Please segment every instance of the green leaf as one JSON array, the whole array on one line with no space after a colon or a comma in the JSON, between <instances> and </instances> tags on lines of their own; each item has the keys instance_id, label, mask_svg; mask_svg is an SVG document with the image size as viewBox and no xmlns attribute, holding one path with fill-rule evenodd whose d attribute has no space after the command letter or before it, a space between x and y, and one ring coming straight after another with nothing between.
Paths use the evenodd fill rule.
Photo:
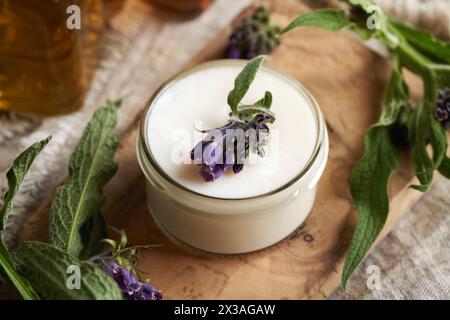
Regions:
<instances>
[{"instance_id":1,"label":"green leaf","mask_svg":"<svg viewBox=\"0 0 450 320\"><path fill-rule=\"evenodd\" d=\"M125 230L121 230L120 232L120 236L119 247L121 250L126 248L128 245L128 238L126 233Z\"/></svg>"},{"instance_id":2,"label":"green leaf","mask_svg":"<svg viewBox=\"0 0 450 320\"><path fill-rule=\"evenodd\" d=\"M349 20L344 11L332 9L321 9L313 12L309 12L296 18L286 27L281 32L282 34L290 31L296 28L305 26L308 27L316 27L331 31L337 31L346 28L358 34L361 38L366 40L376 34L376 30L370 30L362 24L358 24Z\"/></svg>"},{"instance_id":3,"label":"green leaf","mask_svg":"<svg viewBox=\"0 0 450 320\"><path fill-rule=\"evenodd\" d=\"M447 135L443 127L434 115L436 109L437 103L438 90L446 87L450 85L450 66L435 63L416 49L401 36L399 31L395 27L391 20L390 25L393 32L400 35L400 42L396 49L400 57L403 64L421 77L424 87L424 93L422 101L409 115L407 123L411 148L411 156L415 169L416 175L421 183L410 187L423 192L427 190L431 184L434 172L438 167L446 154L447 146ZM431 150L427 147L431 144Z\"/></svg>"},{"instance_id":4,"label":"green leaf","mask_svg":"<svg viewBox=\"0 0 450 320\"><path fill-rule=\"evenodd\" d=\"M433 173L440 165L445 155L447 147L447 135L444 129L432 114L424 114L424 107L419 107L412 111L408 124L409 136L412 146L411 154L415 169L416 175L420 183L419 185L412 185L411 187L419 191L424 192L428 189L431 184L433 177ZM427 147L427 143L426 139L429 139L432 147L432 155L430 155Z\"/></svg>"},{"instance_id":5,"label":"green leaf","mask_svg":"<svg viewBox=\"0 0 450 320\"><path fill-rule=\"evenodd\" d=\"M75 257L79 257L82 247L82 239L80 233L80 229L90 217L97 213L104 204L105 200L102 190L104 186L116 172L117 166L113 159L119 140L117 135L113 133L117 119L117 109L121 102L108 102L106 106L98 109L95 113L85 129L83 134L71 157L69 167L69 175L64 185L58 188L51 209L50 225L49 229L50 243Z\"/></svg>"},{"instance_id":6,"label":"green leaf","mask_svg":"<svg viewBox=\"0 0 450 320\"><path fill-rule=\"evenodd\" d=\"M12 166L7 173L8 186L8 190L4 197L4 202L3 206L0 211L0 231L4 230L5 225L9 215L12 209L13 203L14 198L19 190L19 188L31 166L34 160L37 156L48 143L51 139L51 137L48 137L45 139L35 143L28 148L17 157L14 161Z\"/></svg>"},{"instance_id":7,"label":"green leaf","mask_svg":"<svg viewBox=\"0 0 450 320\"><path fill-rule=\"evenodd\" d=\"M257 73L265 57L266 56L258 56L249 61L244 68L239 74L235 80L234 86L233 90L229 92L228 99L228 103L233 113L236 113L239 104L247 92Z\"/></svg>"},{"instance_id":8,"label":"green leaf","mask_svg":"<svg viewBox=\"0 0 450 320\"><path fill-rule=\"evenodd\" d=\"M13 259L21 273L23 273L35 289L43 298L53 300L65 300L69 299L80 300L122 300L121 292L114 280L97 267L85 262L80 262L65 252L48 244L37 242L25 242L13 253ZM80 288L69 289L67 285L71 276L75 276L74 271L70 272L69 266L78 266L80 273Z\"/></svg>"},{"instance_id":9,"label":"green leaf","mask_svg":"<svg viewBox=\"0 0 450 320\"><path fill-rule=\"evenodd\" d=\"M360 216L360 221L356 229L345 264L341 283L344 287L352 273L362 260L384 225L389 210L387 189L389 177L397 165L399 153L390 136L393 128L406 116L412 159L420 184L412 187L425 192L431 183L434 170L439 169L445 176L449 174L449 161L446 155L448 145L446 132L434 115L436 107L437 94L439 89L450 87L450 64L449 44L439 40L427 33L398 23L388 17L371 0L347 0L346 2L362 9L365 13L354 22L349 20L343 11L325 9L305 14L297 18L281 32L284 33L301 26L317 27L333 31L337 31L345 28L354 32L363 39L376 37L388 46L394 58L394 72L390 82L379 121L368 130L365 136L365 150L364 157L353 170L351 180L351 189L354 202ZM400 115L403 108L409 101L407 86L403 81L400 71L400 64L420 76L424 84L424 100L410 112ZM374 23L373 29L368 22Z\"/></svg>"},{"instance_id":10,"label":"green leaf","mask_svg":"<svg viewBox=\"0 0 450 320\"><path fill-rule=\"evenodd\" d=\"M450 64L450 43L442 41L436 38L429 33L404 24L395 20L391 19L391 22L404 38L415 48L423 54L429 57L431 57L434 62Z\"/></svg>"},{"instance_id":11,"label":"green leaf","mask_svg":"<svg viewBox=\"0 0 450 320\"><path fill-rule=\"evenodd\" d=\"M396 148L395 144L391 141L389 127L381 126L376 126L369 129L365 136L365 151L363 159L353 168L350 182L351 186L351 192L354 204L359 214L359 221L351 242L346 259L342 276L342 286L345 288L348 281L353 272L362 261L380 232L384 226L389 210L389 202L387 190L388 181L391 174L395 169L397 165L399 157L399 152Z\"/></svg>"},{"instance_id":12,"label":"green leaf","mask_svg":"<svg viewBox=\"0 0 450 320\"><path fill-rule=\"evenodd\" d=\"M399 115L403 108L409 104L409 91L407 86L402 76L400 62L398 56L394 55L393 58L393 70L389 84L386 92L380 117L376 125L379 126L387 126L395 123Z\"/></svg>"},{"instance_id":13,"label":"green leaf","mask_svg":"<svg viewBox=\"0 0 450 320\"><path fill-rule=\"evenodd\" d=\"M425 141L425 137L429 121L421 115L421 108L416 108L411 113L408 120L408 125L409 139L411 142L411 157L414 164L416 175L421 185L412 185L411 187L419 191L424 192L427 190L432 181L434 166L432 161L429 156L427 149L427 144Z\"/></svg>"},{"instance_id":14,"label":"green leaf","mask_svg":"<svg viewBox=\"0 0 450 320\"><path fill-rule=\"evenodd\" d=\"M446 156L442 161L438 169L441 174L447 178L450 179L450 158Z\"/></svg>"},{"instance_id":15,"label":"green leaf","mask_svg":"<svg viewBox=\"0 0 450 320\"><path fill-rule=\"evenodd\" d=\"M83 245L83 249L80 253L80 259L86 260L100 253L103 248L103 244L102 240L107 238L107 228L106 223L100 211L92 215L81 228L80 231Z\"/></svg>"},{"instance_id":16,"label":"green leaf","mask_svg":"<svg viewBox=\"0 0 450 320\"><path fill-rule=\"evenodd\" d=\"M272 96L271 92L267 91L266 90L264 97L256 102L255 105L255 106L260 107L267 108L265 109L270 109L270 108L272 104Z\"/></svg>"},{"instance_id":17,"label":"green leaf","mask_svg":"<svg viewBox=\"0 0 450 320\"><path fill-rule=\"evenodd\" d=\"M365 11L368 12L369 8L375 4L372 0L346 0L350 3L349 4L360 7Z\"/></svg>"},{"instance_id":18,"label":"green leaf","mask_svg":"<svg viewBox=\"0 0 450 320\"><path fill-rule=\"evenodd\" d=\"M420 184L410 186L415 189L424 192L428 189L432 182L434 172L440 165L446 155L447 147L447 134L440 122L436 119L434 115L437 103L438 90L443 84L445 85L447 80L446 76L450 75L445 69L430 69L430 71L421 75L424 83L424 97L421 105L414 109L408 120L408 125L409 137L412 147L411 153L416 175L419 180ZM427 147L430 143L432 151L431 156Z\"/></svg>"},{"instance_id":19,"label":"green leaf","mask_svg":"<svg viewBox=\"0 0 450 320\"><path fill-rule=\"evenodd\" d=\"M362 261L383 228L389 211L388 182L390 176L398 164L400 153L391 137L391 129L399 116L401 109L407 105L409 98L408 90L402 76L398 59L395 58L391 79L385 97L379 121L368 130L365 135L365 147L364 156L357 165L353 168L350 180L352 198L359 215L359 221L352 239L345 262L342 277L342 286L345 288L348 281L353 272Z\"/></svg>"},{"instance_id":20,"label":"green leaf","mask_svg":"<svg viewBox=\"0 0 450 320\"><path fill-rule=\"evenodd\" d=\"M8 191L5 193L3 206L0 210L0 272L5 275L6 279L14 286L25 300L32 300L39 299L39 297L24 277L15 270L14 266L9 253L1 239L3 236L2 231L3 231L13 206L13 201L19 190L20 186L23 181L33 162L37 156L48 143L52 137L47 138L35 143L28 148L15 159L12 166L6 174L8 182Z\"/></svg>"},{"instance_id":21,"label":"green leaf","mask_svg":"<svg viewBox=\"0 0 450 320\"><path fill-rule=\"evenodd\" d=\"M450 65L437 64L433 64L429 67L432 71L433 83L436 87L436 91L438 89L450 88ZM432 98L436 99L436 96Z\"/></svg>"},{"instance_id":22,"label":"green leaf","mask_svg":"<svg viewBox=\"0 0 450 320\"><path fill-rule=\"evenodd\" d=\"M272 123L275 121L275 114L269 110L265 107L258 106L254 105L242 105L237 108L237 115L240 120L245 121L250 121L255 115L260 114L264 114L270 117L270 121L267 122Z\"/></svg>"},{"instance_id":23,"label":"green leaf","mask_svg":"<svg viewBox=\"0 0 450 320\"><path fill-rule=\"evenodd\" d=\"M111 239L102 239L101 242L105 244L109 244L107 245L111 246L112 251L115 251L117 247L117 242Z\"/></svg>"},{"instance_id":24,"label":"green leaf","mask_svg":"<svg viewBox=\"0 0 450 320\"><path fill-rule=\"evenodd\" d=\"M8 251L5 247L2 241L0 241L0 268L1 274L4 274L6 278L19 292L23 299L28 300L38 300L39 298L38 294L36 293L26 279L20 274L19 274L15 268ZM2 232L0 232L0 239L2 236Z\"/></svg>"},{"instance_id":25,"label":"green leaf","mask_svg":"<svg viewBox=\"0 0 450 320\"><path fill-rule=\"evenodd\" d=\"M296 28L304 26L311 27L316 27L324 29L331 31L338 31L353 24L347 17L344 11L340 10L330 9L322 9L311 12L309 12L298 17L294 20L286 27L280 33L285 33L290 31Z\"/></svg>"}]
</instances>

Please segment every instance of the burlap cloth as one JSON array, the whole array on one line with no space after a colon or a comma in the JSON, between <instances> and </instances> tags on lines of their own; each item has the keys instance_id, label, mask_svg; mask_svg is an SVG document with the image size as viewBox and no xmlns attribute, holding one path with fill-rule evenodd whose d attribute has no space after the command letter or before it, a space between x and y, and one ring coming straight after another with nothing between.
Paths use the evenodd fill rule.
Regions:
<instances>
[{"instance_id":1,"label":"burlap cloth","mask_svg":"<svg viewBox=\"0 0 450 320\"><path fill-rule=\"evenodd\" d=\"M439 176L431 189L398 224L388 236L375 248L355 274L346 292L338 290L329 298L334 299L364 298L370 299L450 299L450 182ZM17 153L38 139L50 133L58 132L51 144L39 158L24 185L15 204L14 216L8 224L6 240L13 244L24 217L28 212L33 211L43 198L59 183L60 179L66 172L68 157L75 141L77 130L73 130L86 122L93 110L88 108L82 117L71 115L51 120L39 121L23 116L0 113L0 194L6 189L5 173ZM415 0L379 0L378 2L386 11L399 18L429 30L443 38L450 39L450 2L443 0L429 0L425 1ZM369 265L377 265L381 271L381 289L369 291L365 286L367 275L366 270ZM103 88L98 83L109 80L108 68L97 74L97 86L91 88L90 96L95 98L88 98L87 105L95 105L103 99L102 94L96 94ZM114 70L114 64L120 64L120 56L112 54L108 61L109 69ZM217 7L226 6L222 0L218 0ZM327 0L314 2L324 4ZM212 23L208 21L208 27L213 27ZM222 27L217 23L216 29ZM119 126L119 131L124 129Z\"/></svg>"}]
</instances>

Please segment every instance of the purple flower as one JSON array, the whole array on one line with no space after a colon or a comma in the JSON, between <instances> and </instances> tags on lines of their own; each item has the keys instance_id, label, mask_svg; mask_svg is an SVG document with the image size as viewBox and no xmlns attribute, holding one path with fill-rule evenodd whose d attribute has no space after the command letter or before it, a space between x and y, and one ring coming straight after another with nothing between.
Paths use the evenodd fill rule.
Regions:
<instances>
[{"instance_id":1,"label":"purple flower","mask_svg":"<svg viewBox=\"0 0 450 320\"><path fill-rule=\"evenodd\" d=\"M245 160L248 156L251 146L262 156L262 147L267 143L267 139L262 139L263 133L268 133L269 129L266 123L274 120L272 118L262 114L258 114L250 121L231 120L224 126L219 128L203 131L207 134L205 138L196 145L192 150L190 155L195 164L200 165L200 174L205 182L212 182L219 178L222 174L230 169L236 174L243 170ZM255 141L252 140L252 133L254 133Z\"/></svg>"},{"instance_id":2,"label":"purple flower","mask_svg":"<svg viewBox=\"0 0 450 320\"><path fill-rule=\"evenodd\" d=\"M435 116L438 121L443 125L443 127L447 129L450 128L450 88L439 90L437 102L437 107L435 112Z\"/></svg>"},{"instance_id":3,"label":"purple flower","mask_svg":"<svg viewBox=\"0 0 450 320\"><path fill-rule=\"evenodd\" d=\"M214 166L202 165L200 171L201 176L203 177L204 181L209 182L211 182L215 180L220 177L224 169L223 165L219 164Z\"/></svg>"},{"instance_id":4,"label":"purple flower","mask_svg":"<svg viewBox=\"0 0 450 320\"><path fill-rule=\"evenodd\" d=\"M137 276L125 268L121 266L115 261L111 259L98 259L94 262L99 265L103 271L113 278L121 290L123 295L125 299L130 300L162 300L162 293L150 285L140 282Z\"/></svg>"},{"instance_id":5,"label":"purple flower","mask_svg":"<svg viewBox=\"0 0 450 320\"><path fill-rule=\"evenodd\" d=\"M262 7L258 7L250 17L245 18L242 22L232 33L229 39L227 48L225 52L225 57L231 59L251 59L259 55L268 53L280 44L279 36L281 29L277 26L271 23L270 18L270 12Z\"/></svg>"},{"instance_id":6,"label":"purple flower","mask_svg":"<svg viewBox=\"0 0 450 320\"><path fill-rule=\"evenodd\" d=\"M239 59L241 57L241 53L238 47L237 47L230 45L227 49L226 53L226 57L230 59Z\"/></svg>"}]
</instances>

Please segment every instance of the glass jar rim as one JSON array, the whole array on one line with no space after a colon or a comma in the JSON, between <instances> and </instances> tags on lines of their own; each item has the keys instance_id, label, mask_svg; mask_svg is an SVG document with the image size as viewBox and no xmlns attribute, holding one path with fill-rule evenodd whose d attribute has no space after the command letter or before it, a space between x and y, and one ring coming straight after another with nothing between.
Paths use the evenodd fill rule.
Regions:
<instances>
[{"instance_id":1,"label":"glass jar rim","mask_svg":"<svg viewBox=\"0 0 450 320\"><path fill-rule=\"evenodd\" d=\"M147 126L153 104L163 92L176 82L186 77L195 72L219 66L242 66L249 61L240 59L219 59L201 63L193 67L179 73L168 80L161 85L146 103L142 115L139 131L139 141L138 150L142 150L146 160L165 181L175 188L206 199L211 199L229 201L258 199L268 197L276 194L287 189L300 180L313 166L321 151L324 146L325 126L322 113L317 102L311 94L301 83L291 76L272 67L262 65L261 69L274 73L294 85L297 89L307 101L317 124L317 132L315 144L313 151L305 166L300 171L300 172L286 183L270 191L260 194L254 196L238 198L226 198L207 195L193 190L181 184L163 170L155 158L150 148Z\"/></svg>"}]
</instances>

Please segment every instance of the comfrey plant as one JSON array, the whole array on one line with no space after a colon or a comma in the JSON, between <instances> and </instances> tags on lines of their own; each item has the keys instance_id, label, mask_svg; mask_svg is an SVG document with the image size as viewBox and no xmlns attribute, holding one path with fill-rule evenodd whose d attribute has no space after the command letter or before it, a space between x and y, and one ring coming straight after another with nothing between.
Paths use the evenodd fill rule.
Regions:
<instances>
[{"instance_id":1,"label":"comfrey plant","mask_svg":"<svg viewBox=\"0 0 450 320\"><path fill-rule=\"evenodd\" d=\"M351 192L355 206L359 214L359 220L346 259L342 276L342 284L344 288L351 275L363 259L385 224L389 209L388 188L389 177L399 164L399 158L404 146L409 146L411 157L419 183L410 187L423 192L428 189L432 181L434 171L438 170L443 175L450 179L450 160L447 155L448 137L445 129L449 129L450 95L450 43L440 41L429 34L401 23L384 14L371 0L346 0L350 6L348 12L330 9L325 9L307 13L297 18L281 32L285 33L302 26L317 27L333 31L347 29L354 32L364 40L374 38L384 43L390 51L392 62L392 75L385 96L379 120L369 128L365 135L365 149L363 157L353 169L350 180ZM403 80L402 68L408 69L423 79L424 94L421 102L415 105L410 99L407 84ZM398 143L399 137L404 142Z\"/></svg>"},{"instance_id":2,"label":"comfrey plant","mask_svg":"<svg viewBox=\"0 0 450 320\"><path fill-rule=\"evenodd\" d=\"M252 105L239 105L254 79L259 68L263 61L263 55L250 60L236 79L234 89L228 94L228 103L231 109L229 122L222 127L201 131L206 134L205 138L196 145L191 151L190 156L194 163L201 166L200 174L205 181L210 182L214 181L222 175L222 173L230 169L236 174L240 172L244 167L244 163L250 152L254 152L260 156L264 156L264 147L268 142L269 129L268 124L275 121L275 114L269 110L272 103L272 96L270 92L266 92L263 98Z\"/></svg>"},{"instance_id":3,"label":"comfrey plant","mask_svg":"<svg viewBox=\"0 0 450 320\"><path fill-rule=\"evenodd\" d=\"M101 208L106 200L101 189L115 174L117 166L113 159L119 140L114 131L117 120L117 110L122 101L108 102L105 106L97 109L84 131L80 140L72 154L69 166L69 175L63 185L58 188L50 211L49 243L26 241L16 250L9 250L4 243L0 240L0 272L17 290L24 299L100 299L117 300L125 298L130 299L161 299L161 293L149 285L141 281L134 269L136 260L136 249L126 247L126 238L123 232L119 246L111 240L106 240L113 248L112 253L105 257L102 244L107 235L105 222L101 213ZM13 201L27 173L36 157L50 141L50 137L32 145L17 157L7 175L9 189L4 197L4 203L0 211L0 238L13 207ZM79 270L79 285L74 288L67 285L70 275L69 270ZM105 263L99 264L100 259Z\"/></svg>"}]
</instances>

